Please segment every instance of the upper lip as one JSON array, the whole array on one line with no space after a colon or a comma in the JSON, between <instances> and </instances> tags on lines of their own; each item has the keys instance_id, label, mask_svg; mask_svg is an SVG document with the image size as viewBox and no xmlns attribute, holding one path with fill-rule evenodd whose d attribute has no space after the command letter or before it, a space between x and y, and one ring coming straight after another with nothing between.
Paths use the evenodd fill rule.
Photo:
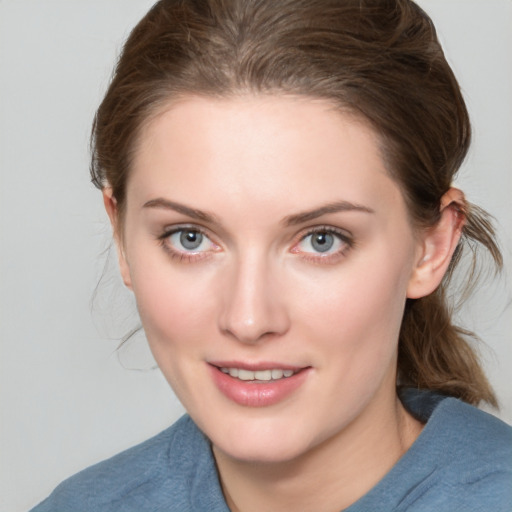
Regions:
<instances>
[{"instance_id":1,"label":"upper lip","mask_svg":"<svg viewBox=\"0 0 512 512\"><path fill-rule=\"evenodd\" d=\"M308 367L306 366L300 366L277 362L263 361L253 362L231 361L208 361L208 364L220 368L235 368L247 370L252 371L257 371L277 369L288 370L292 370L296 372Z\"/></svg>"}]
</instances>

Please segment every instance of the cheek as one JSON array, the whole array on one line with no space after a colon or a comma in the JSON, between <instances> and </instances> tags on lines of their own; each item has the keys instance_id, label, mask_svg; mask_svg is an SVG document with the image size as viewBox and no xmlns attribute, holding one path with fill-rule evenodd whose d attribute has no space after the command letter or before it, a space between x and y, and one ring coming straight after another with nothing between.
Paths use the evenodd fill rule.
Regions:
<instances>
[{"instance_id":1,"label":"cheek","mask_svg":"<svg viewBox=\"0 0 512 512\"><path fill-rule=\"evenodd\" d=\"M386 258L378 259L370 258L366 260L362 258L346 265L340 273L335 273L314 284L304 282L303 286L309 300L302 304L298 317L304 318L311 331L311 336L323 334L324 342L331 344L331 350L348 357L365 352L372 358L395 350L405 305L408 274L402 269L407 268L408 261L397 261L393 265Z\"/></svg>"},{"instance_id":2,"label":"cheek","mask_svg":"<svg viewBox=\"0 0 512 512\"><path fill-rule=\"evenodd\" d=\"M200 390L200 386L190 386L191 382L189 376L197 374L197 363L203 359L204 342L210 338L212 322L214 318L211 302L211 286L209 282L199 279L191 279L189 275L173 271L172 266L167 263L163 265L146 266L142 269L132 269L133 288L137 301L139 313L151 351L159 367L176 394L185 406L190 406L191 398Z\"/></svg>"},{"instance_id":3,"label":"cheek","mask_svg":"<svg viewBox=\"0 0 512 512\"><path fill-rule=\"evenodd\" d=\"M176 272L169 262L151 261L138 258L146 263L142 266L133 265L131 269L131 276L139 313L152 349L157 352L161 347L167 350L178 349L180 344L190 345L201 339L200 333L213 317L212 290L211 280L196 269L191 269L184 272Z\"/></svg>"}]
</instances>

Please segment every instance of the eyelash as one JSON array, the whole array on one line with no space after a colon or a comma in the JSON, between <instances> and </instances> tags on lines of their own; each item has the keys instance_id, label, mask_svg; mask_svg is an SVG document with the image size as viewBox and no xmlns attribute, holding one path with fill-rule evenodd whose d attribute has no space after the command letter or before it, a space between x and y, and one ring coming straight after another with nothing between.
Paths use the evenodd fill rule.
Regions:
<instances>
[{"instance_id":1,"label":"eyelash","mask_svg":"<svg viewBox=\"0 0 512 512\"><path fill-rule=\"evenodd\" d=\"M347 252L353 248L355 244L352 236L345 231L329 226L324 225L311 228L309 228L304 232L298 235L297 240L291 250L292 253L302 253L302 257L308 261L320 264L325 264L336 263L340 259L346 256ZM316 234L325 234L334 236L339 241L343 244L342 249L332 253L323 254L319 252L305 252L298 249L299 244L311 236Z\"/></svg>"},{"instance_id":2,"label":"eyelash","mask_svg":"<svg viewBox=\"0 0 512 512\"><path fill-rule=\"evenodd\" d=\"M170 257L180 262L191 263L202 260L211 256L211 251L196 251L198 252L190 251L180 251L173 248L168 241L172 235L185 231L194 232L201 235L209 240L214 245L216 245L211 239L209 235L204 230L197 226L192 226L183 225L170 229L168 229L157 238L161 246Z\"/></svg>"},{"instance_id":3,"label":"eyelash","mask_svg":"<svg viewBox=\"0 0 512 512\"><path fill-rule=\"evenodd\" d=\"M328 226L317 226L308 229L298 235L290 252L296 254L300 253L305 260L315 263L322 264L334 263L345 256L347 252L355 246L353 238L347 232ZM169 238L173 235L185 231L194 232L201 235L210 241L214 246L219 247L211 239L207 232L200 227L196 226L181 225L165 231L157 237L159 243L165 252L172 258L180 262L191 263L201 261L212 256L212 253L217 251L180 251L173 248L169 242ZM322 234L331 235L340 241L343 245L342 249L335 252L326 254L301 251L298 247L306 238L316 234Z\"/></svg>"}]
</instances>

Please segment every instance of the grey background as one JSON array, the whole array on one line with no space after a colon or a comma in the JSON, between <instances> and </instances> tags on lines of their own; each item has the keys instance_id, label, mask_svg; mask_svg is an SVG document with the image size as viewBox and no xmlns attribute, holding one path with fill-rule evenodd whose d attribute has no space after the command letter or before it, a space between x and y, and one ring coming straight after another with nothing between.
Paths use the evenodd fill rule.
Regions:
<instances>
[{"instance_id":1,"label":"grey background","mask_svg":"<svg viewBox=\"0 0 512 512\"><path fill-rule=\"evenodd\" d=\"M98 191L88 182L88 135L93 114L108 83L113 62L129 30L153 2L149 0L0 0L0 420L0 511L22 512L46 496L59 481L80 469L147 438L169 425L183 411L159 372L143 370L153 364L142 339L115 353L119 336L133 325L134 311L131 297L121 286L112 260L104 271L110 231ZM488 372L502 403L501 417L512 423L512 388L509 375L512 368L512 308L504 309L511 296L512 170L512 63L509 52L512 47L512 2L508 0L423 0L419 2L435 20L449 58L465 92L475 130L474 146L458 181L471 200L484 207L499 219L509 276L480 290L461 316L477 330L489 346L482 353ZM90 301L102 272L104 277L93 306Z\"/></svg>"}]
</instances>

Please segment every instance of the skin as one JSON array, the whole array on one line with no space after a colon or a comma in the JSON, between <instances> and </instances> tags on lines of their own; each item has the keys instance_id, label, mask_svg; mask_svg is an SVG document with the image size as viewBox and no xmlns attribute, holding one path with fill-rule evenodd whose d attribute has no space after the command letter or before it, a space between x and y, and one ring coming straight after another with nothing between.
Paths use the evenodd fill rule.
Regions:
<instances>
[{"instance_id":1,"label":"skin","mask_svg":"<svg viewBox=\"0 0 512 512\"><path fill-rule=\"evenodd\" d=\"M222 100L190 96L170 105L143 128L128 183L126 208L122 227L118 222L116 203L109 188L104 189L105 205L117 233L121 271L126 285L133 290L151 349L160 368L195 422L211 440L227 502L232 511L290 510L333 511L347 507L374 486L418 437L422 426L405 411L396 395L397 341L405 300L429 294L440 283L460 234L461 222L453 205L463 200L454 188L443 199L440 225L421 232L412 227L399 185L387 174L374 132L362 122L338 111L326 101L286 96L243 96ZM304 383L288 397L269 407L250 407L237 404L222 394L212 381L209 361L271 361L308 369ZM180 244L180 228L201 230L205 237L199 249L189 251ZM312 243L311 229L333 231L334 247L322 253ZM352 208L325 212L311 219L297 215L342 202ZM172 206L163 201L183 204L197 214Z\"/></svg>"}]
</instances>

